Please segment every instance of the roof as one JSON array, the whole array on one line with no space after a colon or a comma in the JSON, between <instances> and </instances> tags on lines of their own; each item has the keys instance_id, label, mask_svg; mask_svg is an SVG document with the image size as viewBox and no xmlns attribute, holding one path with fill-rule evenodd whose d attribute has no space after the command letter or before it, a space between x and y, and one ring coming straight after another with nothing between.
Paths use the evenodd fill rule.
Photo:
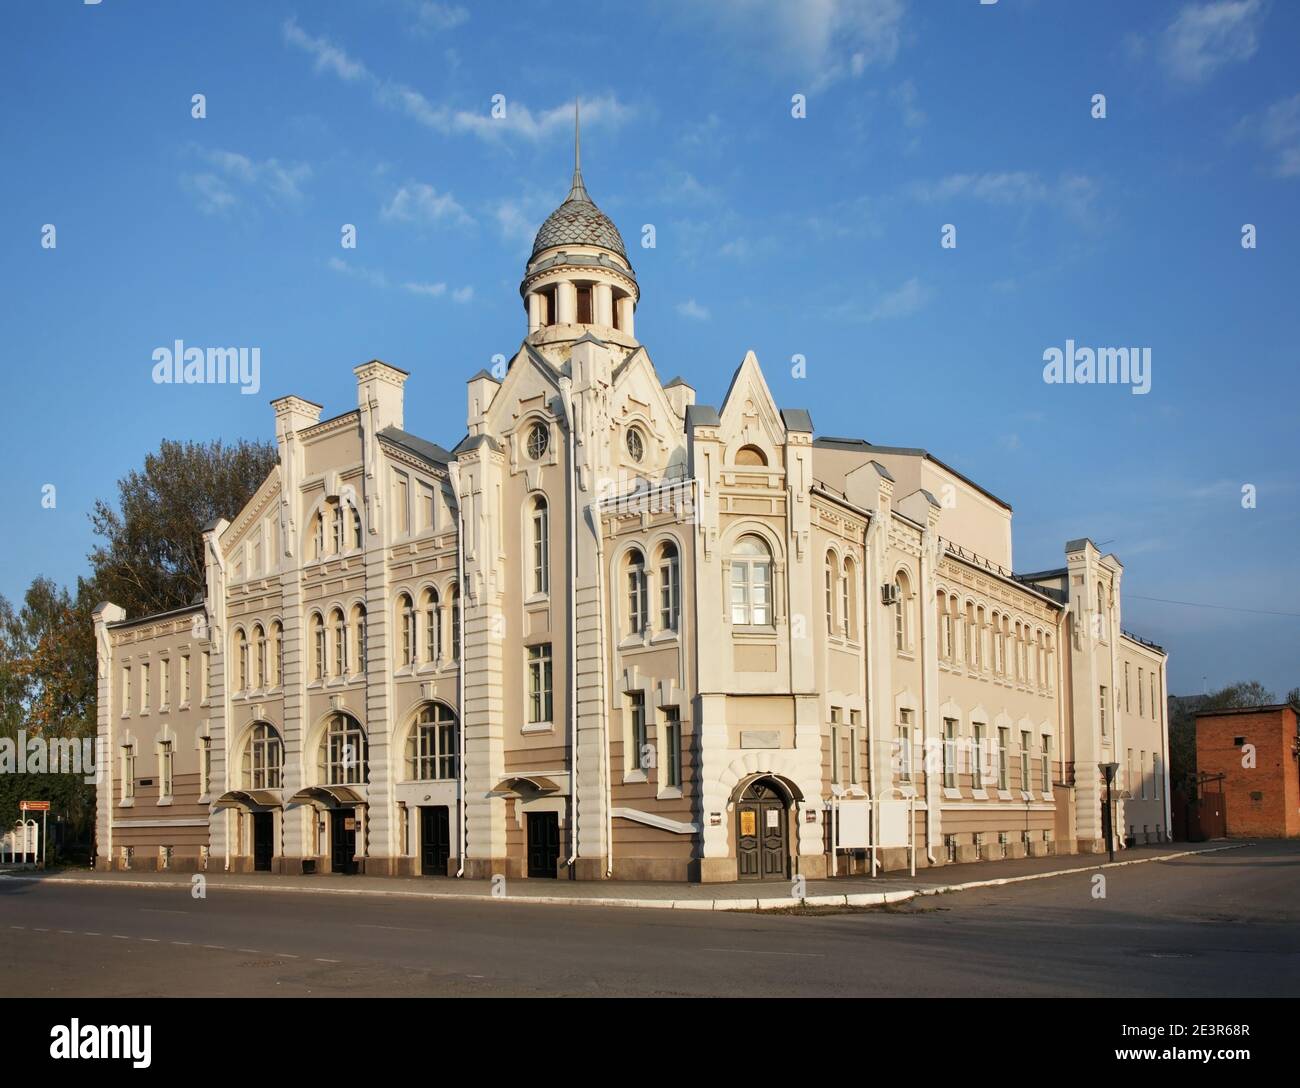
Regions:
<instances>
[{"instance_id":1,"label":"roof","mask_svg":"<svg viewBox=\"0 0 1300 1088\"><path fill-rule=\"evenodd\" d=\"M199 602L178 608L170 609L152 613L107 624L106 626L113 629L132 626L172 616L200 610L204 608L203 602Z\"/></svg>"},{"instance_id":2,"label":"roof","mask_svg":"<svg viewBox=\"0 0 1300 1088\"><path fill-rule=\"evenodd\" d=\"M501 384L500 380L498 379L486 369L481 369L468 380L466 383L485 378L497 384Z\"/></svg>"},{"instance_id":3,"label":"roof","mask_svg":"<svg viewBox=\"0 0 1300 1088\"><path fill-rule=\"evenodd\" d=\"M580 134L578 109L575 104L575 160L571 188L563 203L548 216L537 233L529 261L545 250L566 245L584 245L602 248L615 253L626 261L627 256L623 240L616 226L595 204L586 190L580 167Z\"/></svg>"},{"instance_id":4,"label":"roof","mask_svg":"<svg viewBox=\"0 0 1300 1088\"><path fill-rule=\"evenodd\" d=\"M1261 713L1273 713L1287 709L1296 710L1288 703L1282 703L1245 707L1212 709L1195 711L1194 715L1198 718L1203 717L1237 715Z\"/></svg>"},{"instance_id":5,"label":"roof","mask_svg":"<svg viewBox=\"0 0 1300 1088\"><path fill-rule=\"evenodd\" d=\"M872 450L880 453L910 456L918 456L930 461L959 479L1007 510L1012 510L1010 504L926 450L918 447L896 447L875 445L862 439L827 436L813 440L813 447L852 450Z\"/></svg>"},{"instance_id":6,"label":"roof","mask_svg":"<svg viewBox=\"0 0 1300 1088\"><path fill-rule=\"evenodd\" d=\"M495 451L500 452L502 448L499 443L490 436L485 434L466 436L451 452L451 457L455 457L461 453L477 448L482 445L486 444Z\"/></svg>"},{"instance_id":7,"label":"roof","mask_svg":"<svg viewBox=\"0 0 1300 1088\"><path fill-rule=\"evenodd\" d=\"M793 408L791 409L781 409L780 414L787 431L794 431L812 433L814 429L810 413L805 409Z\"/></svg>"},{"instance_id":8,"label":"roof","mask_svg":"<svg viewBox=\"0 0 1300 1088\"><path fill-rule=\"evenodd\" d=\"M452 458L450 453L442 447L404 431L394 426L390 426L378 432L380 437L433 464L444 467Z\"/></svg>"},{"instance_id":9,"label":"roof","mask_svg":"<svg viewBox=\"0 0 1300 1088\"><path fill-rule=\"evenodd\" d=\"M693 389L693 387L680 376L677 376L667 382L664 386L665 389L680 386Z\"/></svg>"},{"instance_id":10,"label":"roof","mask_svg":"<svg viewBox=\"0 0 1300 1088\"><path fill-rule=\"evenodd\" d=\"M721 422L719 414L716 408L706 405L693 404L687 406L685 419L687 431L699 426L720 426Z\"/></svg>"}]
</instances>

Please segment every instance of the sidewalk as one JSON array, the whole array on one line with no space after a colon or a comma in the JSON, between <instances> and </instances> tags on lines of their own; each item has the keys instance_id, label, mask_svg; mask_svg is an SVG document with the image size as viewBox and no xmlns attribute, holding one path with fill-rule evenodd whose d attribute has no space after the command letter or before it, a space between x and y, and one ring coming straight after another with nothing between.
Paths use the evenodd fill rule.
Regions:
<instances>
[{"instance_id":1,"label":"sidewalk","mask_svg":"<svg viewBox=\"0 0 1300 1088\"><path fill-rule=\"evenodd\" d=\"M553 881L537 879L518 879L505 881L502 894L494 895L491 881L432 877L406 878L325 875L301 877L216 872L204 874L209 889L412 898L699 910L758 910L810 906L877 906L905 901L920 895L933 895L1110 868L1104 854L1054 857L950 865L919 871L914 878L905 872L885 874L874 879L854 877L808 881L803 900L792 897L792 881L709 884ZM195 874L106 872L84 870L20 875L0 874L0 884L30 882L146 888L171 887L188 890ZM1242 848L1249 843L1208 845L1143 846L1117 852L1116 867Z\"/></svg>"}]
</instances>

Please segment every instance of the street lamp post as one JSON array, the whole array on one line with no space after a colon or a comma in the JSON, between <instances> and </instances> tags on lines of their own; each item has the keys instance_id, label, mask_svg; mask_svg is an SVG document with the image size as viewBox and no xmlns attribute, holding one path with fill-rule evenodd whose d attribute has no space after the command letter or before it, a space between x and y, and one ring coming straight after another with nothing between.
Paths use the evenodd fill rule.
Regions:
<instances>
[{"instance_id":1,"label":"street lamp post","mask_svg":"<svg viewBox=\"0 0 1300 1088\"><path fill-rule=\"evenodd\" d=\"M1109 860L1114 861L1113 810L1112 805L1112 787L1118 767L1117 763L1111 762L1100 765L1105 778L1106 791L1105 830L1106 842Z\"/></svg>"}]
</instances>

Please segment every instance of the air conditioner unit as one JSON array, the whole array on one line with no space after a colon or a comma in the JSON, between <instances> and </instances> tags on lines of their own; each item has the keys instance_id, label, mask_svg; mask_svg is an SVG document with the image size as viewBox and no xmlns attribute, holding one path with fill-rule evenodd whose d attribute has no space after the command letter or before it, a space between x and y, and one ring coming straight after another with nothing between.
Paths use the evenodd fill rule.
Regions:
<instances>
[{"instance_id":1,"label":"air conditioner unit","mask_svg":"<svg viewBox=\"0 0 1300 1088\"><path fill-rule=\"evenodd\" d=\"M900 593L898 585L893 583L889 583L882 586L882 601L884 605L889 606L897 604L900 598Z\"/></svg>"}]
</instances>

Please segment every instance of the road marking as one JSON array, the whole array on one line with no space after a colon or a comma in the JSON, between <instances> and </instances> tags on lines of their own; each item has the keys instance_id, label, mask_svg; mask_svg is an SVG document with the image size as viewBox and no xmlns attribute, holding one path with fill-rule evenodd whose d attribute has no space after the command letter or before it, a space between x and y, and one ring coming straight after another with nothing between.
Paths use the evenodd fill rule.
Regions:
<instances>
[{"instance_id":1,"label":"road marking","mask_svg":"<svg viewBox=\"0 0 1300 1088\"><path fill-rule=\"evenodd\" d=\"M296 954L280 953L275 953L274 955L280 958L299 958Z\"/></svg>"},{"instance_id":2,"label":"road marking","mask_svg":"<svg viewBox=\"0 0 1300 1088\"><path fill-rule=\"evenodd\" d=\"M178 946L190 946L190 942L178 941L171 941L170 944Z\"/></svg>"},{"instance_id":3,"label":"road marking","mask_svg":"<svg viewBox=\"0 0 1300 1088\"><path fill-rule=\"evenodd\" d=\"M34 931L39 932L47 932L51 931L47 928L41 927L34 927Z\"/></svg>"},{"instance_id":4,"label":"road marking","mask_svg":"<svg viewBox=\"0 0 1300 1088\"><path fill-rule=\"evenodd\" d=\"M112 938L115 939L127 940L132 939L128 936L120 935L112 935Z\"/></svg>"},{"instance_id":5,"label":"road marking","mask_svg":"<svg viewBox=\"0 0 1300 1088\"><path fill-rule=\"evenodd\" d=\"M62 929L57 932L62 934L69 935L75 935L77 931Z\"/></svg>"},{"instance_id":6,"label":"road marking","mask_svg":"<svg viewBox=\"0 0 1300 1088\"><path fill-rule=\"evenodd\" d=\"M317 957L315 962L330 963L339 963L340 961L332 959Z\"/></svg>"},{"instance_id":7,"label":"road marking","mask_svg":"<svg viewBox=\"0 0 1300 1088\"><path fill-rule=\"evenodd\" d=\"M261 954L259 950L253 949L246 949L240 949L236 950L241 953L259 955Z\"/></svg>"},{"instance_id":8,"label":"road marking","mask_svg":"<svg viewBox=\"0 0 1300 1088\"><path fill-rule=\"evenodd\" d=\"M824 954L818 953L789 952L781 951L757 950L734 948L705 948L701 950L707 952L736 953L755 955L794 956L796 957L824 958Z\"/></svg>"},{"instance_id":9,"label":"road marking","mask_svg":"<svg viewBox=\"0 0 1300 1088\"><path fill-rule=\"evenodd\" d=\"M224 950L223 946L213 945L204 945L201 946L207 949L220 950Z\"/></svg>"},{"instance_id":10,"label":"road marking","mask_svg":"<svg viewBox=\"0 0 1300 1088\"><path fill-rule=\"evenodd\" d=\"M100 936L101 934L97 932L87 931L83 931L83 935L94 936Z\"/></svg>"},{"instance_id":11,"label":"road marking","mask_svg":"<svg viewBox=\"0 0 1300 1088\"><path fill-rule=\"evenodd\" d=\"M150 943L160 943L160 940L155 938L140 938L140 940Z\"/></svg>"},{"instance_id":12,"label":"road marking","mask_svg":"<svg viewBox=\"0 0 1300 1088\"><path fill-rule=\"evenodd\" d=\"M23 926L16 925L12 925L8 928L16 930L23 930L26 928Z\"/></svg>"},{"instance_id":13,"label":"road marking","mask_svg":"<svg viewBox=\"0 0 1300 1088\"><path fill-rule=\"evenodd\" d=\"M428 933L432 931L430 929L421 927L406 927L359 923L358 928L367 928L396 931Z\"/></svg>"},{"instance_id":14,"label":"road marking","mask_svg":"<svg viewBox=\"0 0 1300 1088\"><path fill-rule=\"evenodd\" d=\"M140 908L141 912L154 913L183 914L181 915L192 913L188 911L154 908Z\"/></svg>"}]
</instances>

